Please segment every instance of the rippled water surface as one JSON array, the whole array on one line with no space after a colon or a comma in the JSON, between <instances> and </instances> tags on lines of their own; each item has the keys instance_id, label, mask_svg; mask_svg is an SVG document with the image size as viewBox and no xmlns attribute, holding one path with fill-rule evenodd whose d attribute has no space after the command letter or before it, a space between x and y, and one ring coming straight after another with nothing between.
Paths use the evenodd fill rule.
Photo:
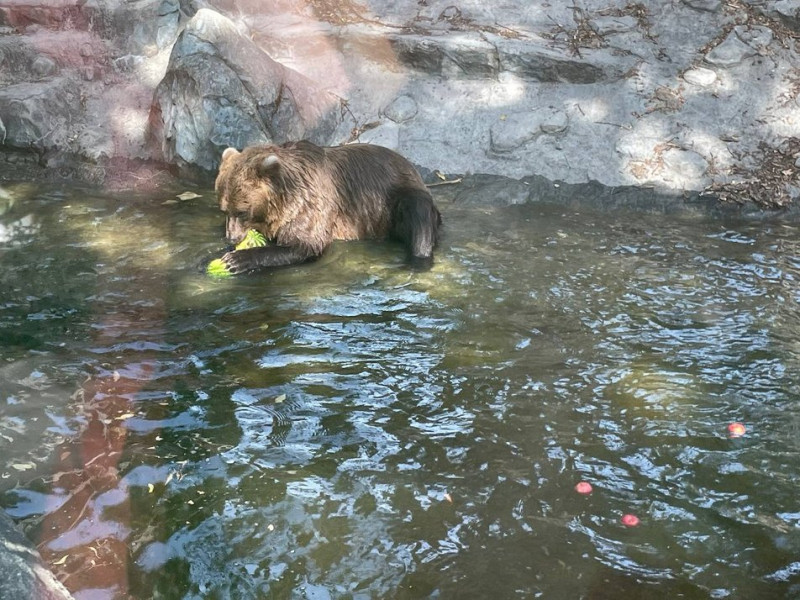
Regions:
<instances>
[{"instance_id":1,"label":"rippled water surface","mask_svg":"<svg viewBox=\"0 0 800 600\"><path fill-rule=\"evenodd\" d=\"M415 274L404 268L399 247L384 242L338 244L317 264L217 282L204 276L201 265L221 250L221 220L208 190L198 199L174 203L169 196L128 198L8 185L0 201L0 502L36 542L52 568L79 599L114 598L795 598L800 596L800 384L800 254L797 221L725 218L688 212L673 215L539 204L501 208L469 207L441 200L447 230L433 271ZM727 425L744 422L745 436L731 439ZM637 528L620 524L626 512L640 517ZM591 496L574 491L578 481L592 483Z\"/></svg>"}]
</instances>

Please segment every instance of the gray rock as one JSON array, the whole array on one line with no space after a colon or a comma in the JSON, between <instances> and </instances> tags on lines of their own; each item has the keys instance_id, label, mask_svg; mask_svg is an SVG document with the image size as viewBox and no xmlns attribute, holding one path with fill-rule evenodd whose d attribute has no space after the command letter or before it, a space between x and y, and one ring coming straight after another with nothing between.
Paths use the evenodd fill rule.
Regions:
<instances>
[{"instance_id":1,"label":"gray rock","mask_svg":"<svg viewBox=\"0 0 800 600\"><path fill-rule=\"evenodd\" d=\"M95 129L90 129L82 132L78 140L83 156L93 163L101 163L109 159L114 157L115 149L113 141L110 137L103 132Z\"/></svg>"},{"instance_id":2,"label":"gray rock","mask_svg":"<svg viewBox=\"0 0 800 600\"><path fill-rule=\"evenodd\" d=\"M180 16L178 12L176 11L159 17L158 22L158 26L156 32L156 44L159 49L167 48L175 39L178 29Z\"/></svg>"},{"instance_id":3,"label":"gray rock","mask_svg":"<svg viewBox=\"0 0 800 600\"><path fill-rule=\"evenodd\" d=\"M675 189L701 189L712 182L707 176L708 164L704 158L694 151L677 148L670 148L663 153L664 174L663 178L671 183Z\"/></svg>"},{"instance_id":4,"label":"gray rock","mask_svg":"<svg viewBox=\"0 0 800 600\"><path fill-rule=\"evenodd\" d=\"M747 58L756 55L754 48L742 41L735 31L731 31L724 41L718 45L705 55L705 60L710 63L722 67L732 67L741 63Z\"/></svg>"},{"instance_id":5,"label":"gray rock","mask_svg":"<svg viewBox=\"0 0 800 600\"><path fill-rule=\"evenodd\" d=\"M39 554L31 543L14 525L8 516L0 510L0 598L19 600L68 600L73 597L44 565Z\"/></svg>"},{"instance_id":6,"label":"gray rock","mask_svg":"<svg viewBox=\"0 0 800 600\"><path fill-rule=\"evenodd\" d=\"M51 58L44 56L38 56L33 62L31 66L31 70L33 74L40 78L51 76L57 71L57 65Z\"/></svg>"},{"instance_id":7,"label":"gray rock","mask_svg":"<svg viewBox=\"0 0 800 600\"><path fill-rule=\"evenodd\" d=\"M490 130L490 146L492 151L499 153L508 153L543 135L553 135L565 131L569 124L567 115L563 110L552 108L543 108L528 112L513 114L494 124Z\"/></svg>"},{"instance_id":8,"label":"gray rock","mask_svg":"<svg viewBox=\"0 0 800 600\"><path fill-rule=\"evenodd\" d=\"M316 87L311 81L275 62L249 39L241 35L229 19L209 9L201 9L187 24L173 48L166 74L156 89L150 115L151 136L160 146L165 160L184 166L194 165L209 172L217 167L222 150L229 146L240 148L250 145L306 138L325 145L341 120L341 99Z\"/></svg>"},{"instance_id":9,"label":"gray rock","mask_svg":"<svg viewBox=\"0 0 800 600\"><path fill-rule=\"evenodd\" d=\"M156 13L159 17L168 15L176 13L179 11L179 2L176 0L162 0L158 6Z\"/></svg>"},{"instance_id":10,"label":"gray rock","mask_svg":"<svg viewBox=\"0 0 800 600\"><path fill-rule=\"evenodd\" d=\"M112 62L114 69L119 73L130 73L145 62L146 56L127 54L115 59Z\"/></svg>"},{"instance_id":11,"label":"gray rock","mask_svg":"<svg viewBox=\"0 0 800 600\"><path fill-rule=\"evenodd\" d=\"M159 5L157 10L158 20L156 34L156 44L159 49L167 48L175 39L178 29L180 19L179 6L178 0L163 0Z\"/></svg>"},{"instance_id":12,"label":"gray rock","mask_svg":"<svg viewBox=\"0 0 800 600\"><path fill-rule=\"evenodd\" d=\"M6 139L6 129L4 124L3 123L2 119L0 119L0 145L4 144Z\"/></svg>"},{"instance_id":13,"label":"gray rock","mask_svg":"<svg viewBox=\"0 0 800 600\"><path fill-rule=\"evenodd\" d=\"M796 30L800 29L800 0L779 0L775 2L768 2L766 7L762 9L767 15L780 20L790 27Z\"/></svg>"},{"instance_id":14,"label":"gray rock","mask_svg":"<svg viewBox=\"0 0 800 600\"><path fill-rule=\"evenodd\" d=\"M497 47L501 69L525 78L543 82L562 82L588 84L617 79L633 62L632 57L620 57L616 60L606 64L593 62L587 59L573 58L562 52L524 40L503 39L498 36L485 36L494 40Z\"/></svg>"},{"instance_id":15,"label":"gray rock","mask_svg":"<svg viewBox=\"0 0 800 600\"><path fill-rule=\"evenodd\" d=\"M385 108L384 113L388 118L396 123L402 123L411 120L417 115L418 107L414 99L407 95L401 95L394 100L390 105Z\"/></svg>"},{"instance_id":16,"label":"gray rock","mask_svg":"<svg viewBox=\"0 0 800 600\"><path fill-rule=\"evenodd\" d=\"M524 204L530 200L535 190L528 182L500 177L475 175L467 178L454 190L454 201L460 205L479 205L506 206Z\"/></svg>"},{"instance_id":17,"label":"gray rock","mask_svg":"<svg viewBox=\"0 0 800 600\"><path fill-rule=\"evenodd\" d=\"M683 0L684 4L688 6L697 10L708 12L716 12L720 7L722 3L721 0Z\"/></svg>"},{"instance_id":18,"label":"gray rock","mask_svg":"<svg viewBox=\"0 0 800 600\"><path fill-rule=\"evenodd\" d=\"M369 3L373 17L347 13L345 25L337 21L337 14L298 9L298 1L264 3L257 0L82 0L67 7L72 28L64 28L64 0L19 0L4 8L0 4L0 118L6 131L1 161L22 160L58 165L66 153L84 163L105 162L113 148L115 157L161 161L213 170L223 147L310 137L321 143L345 143L363 123L383 122L360 138L395 147L418 166L454 173L481 172L520 178L531 175L578 185L595 179L610 187L645 182L666 189L698 188L708 179L701 158L707 160L716 183L747 165L760 143L773 144L797 130L800 103L788 75L799 62L800 43L777 44L778 30L758 15L763 14L789 27L799 27L800 0L763 0L734 3L717 0L656 0L638 4L635 18L629 0L589 3L581 15L562 2L533 8L528 3L432 2L376 0ZM744 18L769 25L738 26L705 57L697 52ZM598 49L596 36L580 37L575 17L585 18L606 43ZM541 106L563 106L565 113L535 122ZM232 19L223 26L201 9L211 7ZM43 47L58 69L34 65ZM56 75L55 90L32 83ZM144 147L146 126L155 145ZM344 112L339 95L348 101Z\"/></svg>"},{"instance_id":19,"label":"gray rock","mask_svg":"<svg viewBox=\"0 0 800 600\"><path fill-rule=\"evenodd\" d=\"M702 67L691 69L685 72L682 77L689 84L701 87L706 87L714 84L717 80L717 75L713 70Z\"/></svg>"},{"instance_id":20,"label":"gray rock","mask_svg":"<svg viewBox=\"0 0 800 600\"><path fill-rule=\"evenodd\" d=\"M166 48L176 40L180 18L179 3L175 0L136 0L132 2L122 2L108 15L109 7L100 0L87 0L96 3L95 11L98 15L95 19L106 21L113 37L121 40L124 51L133 54L153 55L157 50Z\"/></svg>"},{"instance_id":21,"label":"gray rock","mask_svg":"<svg viewBox=\"0 0 800 600\"><path fill-rule=\"evenodd\" d=\"M742 26L738 26L734 28L734 32L740 40L755 50L761 50L765 48L772 42L774 35L771 29L767 27L757 25L748 27Z\"/></svg>"},{"instance_id":22,"label":"gray rock","mask_svg":"<svg viewBox=\"0 0 800 600\"><path fill-rule=\"evenodd\" d=\"M495 77L499 71L499 62L496 48L491 44L476 36L461 36L455 37L443 36L434 38L412 34L390 35L388 41L401 62L417 70L436 75L447 75L452 77L485 78ZM376 38L376 43L380 43L382 35Z\"/></svg>"},{"instance_id":23,"label":"gray rock","mask_svg":"<svg viewBox=\"0 0 800 600\"><path fill-rule=\"evenodd\" d=\"M69 124L79 97L78 87L75 81L64 77L42 83L22 83L0 88L0 119L5 124L6 132L5 144L12 147L28 149L43 149L51 144L60 142Z\"/></svg>"},{"instance_id":24,"label":"gray rock","mask_svg":"<svg viewBox=\"0 0 800 600\"><path fill-rule=\"evenodd\" d=\"M393 150L397 150L399 146L399 126L393 122L383 123L376 127L368 130L358 136L358 142L363 143L368 143L382 146Z\"/></svg>"},{"instance_id":25,"label":"gray rock","mask_svg":"<svg viewBox=\"0 0 800 600\"><path fill-rule=\"evenodd\" d=\"M601 36L619 34L632 31L639 26L637 19L631 16L624 15L622 16L601 16L592 18L591 23L592 29Z\"/></svg>"}]
</instances>

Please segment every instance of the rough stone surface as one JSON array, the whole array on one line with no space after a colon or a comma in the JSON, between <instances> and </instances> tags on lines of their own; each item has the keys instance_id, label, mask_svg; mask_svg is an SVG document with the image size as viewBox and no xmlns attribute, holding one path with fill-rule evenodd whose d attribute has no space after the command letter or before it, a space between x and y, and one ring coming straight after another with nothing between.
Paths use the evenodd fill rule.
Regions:
<instances>
[{"instance_id":1,"label":"rough stone surface","mask_svg":"<svg viewBox=\"0 0 800 600\"><path fill-rule=\"evenodd\" d=\"M359 138L359 142L364 143L368 143L380 145L394 150L398 149L400 145L399 138L400 129L396 123L390 121L383 123L360 134Z\"/></svg>"},{"instance_id":2,"label":"rough stone surface","mask_svg":"<svg viewBox=\"0 0 800 600\"><path fill-rule=\"evenodd\" d=\"M686 5L692 8L703 11L710 12L715 12L721 8L722 2L721 0L683 0Z\"/></svg>"},{"instance_id":3,"label":"rough stone surface","mask_svg":"<svg viewBox=\"0 0 800 600\"><path fill-rule=\"evenodd\" d=\"M491 127L490 134L492 151L500 153L510 152L537 138L542 135L553 135L565 131L569 124L567 115L561 110L551 107L537 108L532 111L505 116Z\"/></svg>"},{"instance_id":4,"label":"rough stone surface","mask_svg":"<svg viewBox=\"0 0 800 600\"><path fill-rule=\"evenodd\" d=\"M407 95L401 95L392 102L383 112L388 118L396 123L402 123L411 120L417 115L418 109L417 105L413 98Z\"/></svg>"},{"instance_id":5,"label":"rough stone surface","mask_svg":"<svg viewBox=\"0 0 800 600\"><path fill-rule=\"evenodd\" d=\"M44 88L34 83L21 83L0 88L0 118L6 127L6 144L10 143L19 147L41 151L69 137L70 121L75 104L79 103L79 90L77 84L70 79L60 78L48 82L48 86Z\"/></svg>"},{"instance_id":6,"label":"rough stone surface","mask_svg":"<svg viewBox=\"0 0 800 600\"><path fill-rule=\"evenodd\" d=\"M188 23L173 47L167 73L156 90L150 121L156 141L160 141L164 158L181 166L195 166L211 171L217 167L222 150L229 146L240 148L250 145L306 138L321 144L328 143L341 115L341 99L318 88L308 79L280 65L263 52L249 39L241 35L232 21L211 10L201 9Z\"/></svg>"},{"instance_id":7,"label":"rough stone surface","mask_svg":"<svg viewBox=\"0 0 800 600\"><path fill-rule=\"evenodd\" d=\"M19 600L68 600L72 597L43 564L40 555L33 546L17 528L6 514L0 511L0 598Z\"/></svg>"},{"instance_id":8,"label":"rough stone surface","mask_svg":"<svg viewBox=\"0 0 800 600\"><path fill-rule=\"evenodd\" d=\"M31 66L31 72L38 77L46 77L54 74L57 70L57 65L52 59L46 56L38 56L33 62Z\"/></svg>"},{"instance_id":9,"label":"rough stone surface","mask_svg":"<svg viewBox=\"0 0 800 600\"><path fill-rule=\"evenodd\" d=\"M71 3L60 0L11 0L0 7L0 116L6 131L0 162L47 164L45 173L71 173L101 182L114 175L114 161L147 160L150 167L176 165L212 174L223 147L307 137L328 145L366 140L396 148L423 169L452 173L485 173L517 178L533 175L576 185L597 181L610 187L646 185L677 194L726 182L758 166L760 148L798 137L800 122L796 69L800 61L796 40L800 1L656 0L642 4L619 0L589 0L577 6L566 3L487 3L482 0L403 0L341 3L301 0L268 3L245 0L114 0ZM551 121L536 122L542 112L551 111Z\"/></svg>"},{"instance_id":10,"label":"rough stone surface","mask_svg":"<svg viewBox=\"0 0 800 600\"><path fill-rule=\"evenodd\" d=\"M723 42L710 51L705 57L705 60L713 65L721 67L729 67L737 65L741 63L746 59L755 55L756 51L753 47L742 41L735 31L732 31Z\"/></svg>"},{"instance_id":11,"label":"rough stone surface","mask_svg":"<svg viewBox=\"0 0 800 600\"><path fill-rule=\"evenodd\" d=\"M717 75L713 70L702 67L687 70L683 75L683 79L689 84L702 87L707 87L713 85L717 80Z\"/></svg>"}]
</instances>

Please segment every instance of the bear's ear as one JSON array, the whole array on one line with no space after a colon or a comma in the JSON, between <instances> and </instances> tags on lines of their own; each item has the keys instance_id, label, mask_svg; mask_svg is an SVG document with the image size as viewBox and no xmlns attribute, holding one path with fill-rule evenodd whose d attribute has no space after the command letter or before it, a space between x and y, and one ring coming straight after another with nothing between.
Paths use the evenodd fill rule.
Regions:
<instances>
[{"instance_id":1,"label":"bear's ear","mask_svg":"<svg viewBox=\"0 0 800 600\"><path fill-rule=\"evenodd\" d=\"M258 175L262 177L269 177L274 175L280 170L280 161L277 155L271 154L259 162L257 168Z\"/></svg>"},{"instance_id":2,"label":"bear's ear","mask_svg":"<svg viewBox=\"0 0 800 600\"><path fill-rule=\"evenodd\" d=\"M223 162L231 157L239 154L238 150L232 147L228 147L223 151L221 159Z\"/></svg>"}]
</instances>

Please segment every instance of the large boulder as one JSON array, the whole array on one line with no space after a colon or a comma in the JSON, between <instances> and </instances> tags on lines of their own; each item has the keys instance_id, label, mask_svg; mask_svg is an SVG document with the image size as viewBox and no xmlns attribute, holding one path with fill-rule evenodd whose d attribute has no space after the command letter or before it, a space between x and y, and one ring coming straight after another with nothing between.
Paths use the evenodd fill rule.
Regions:
<instances>
[{"instance_id":1,"label":"large boulder","mask_svg":"<svg viewBox=\"0 0 800 600\"><path fill-rule=\"evenodd\" d=\"M73 597L44 565L40 556L28 539L16 528L10 518L0 510L0 598L20 600L68 600Z\"/></svg>"},{"instance_id":2,"label":"large boulder","mask_svg":"<svg viewBox=\"0 0 800 600\"><path fill-rule=\"evenodd\" d=\"M45 82L25 82L0 88L0 121L4 123L5 134L1 136L5 145L12 148L41 151L53 147L65 147L70 133L70 126L75 105L79 104L79 91L77 83L69 78L62 77Z\"/></svg>"},{"instance_id":3,"label":"large boulder","mask_svg":"<svg viewBox=\"0 0 800 600\"><path fill-rule=\"evenodd\" d=\"M207 171L216 170L222 150L229 146L236 147L305 138L326 145L342 119L342 99L319 88L307 78L279 64L239 32L231 20L209 9L201 9L187 24L174 45L166 73L155 92L150 115L150 136L160 147L164 160L182 167L195 166Z\"/></svg>"}]
</instances>

